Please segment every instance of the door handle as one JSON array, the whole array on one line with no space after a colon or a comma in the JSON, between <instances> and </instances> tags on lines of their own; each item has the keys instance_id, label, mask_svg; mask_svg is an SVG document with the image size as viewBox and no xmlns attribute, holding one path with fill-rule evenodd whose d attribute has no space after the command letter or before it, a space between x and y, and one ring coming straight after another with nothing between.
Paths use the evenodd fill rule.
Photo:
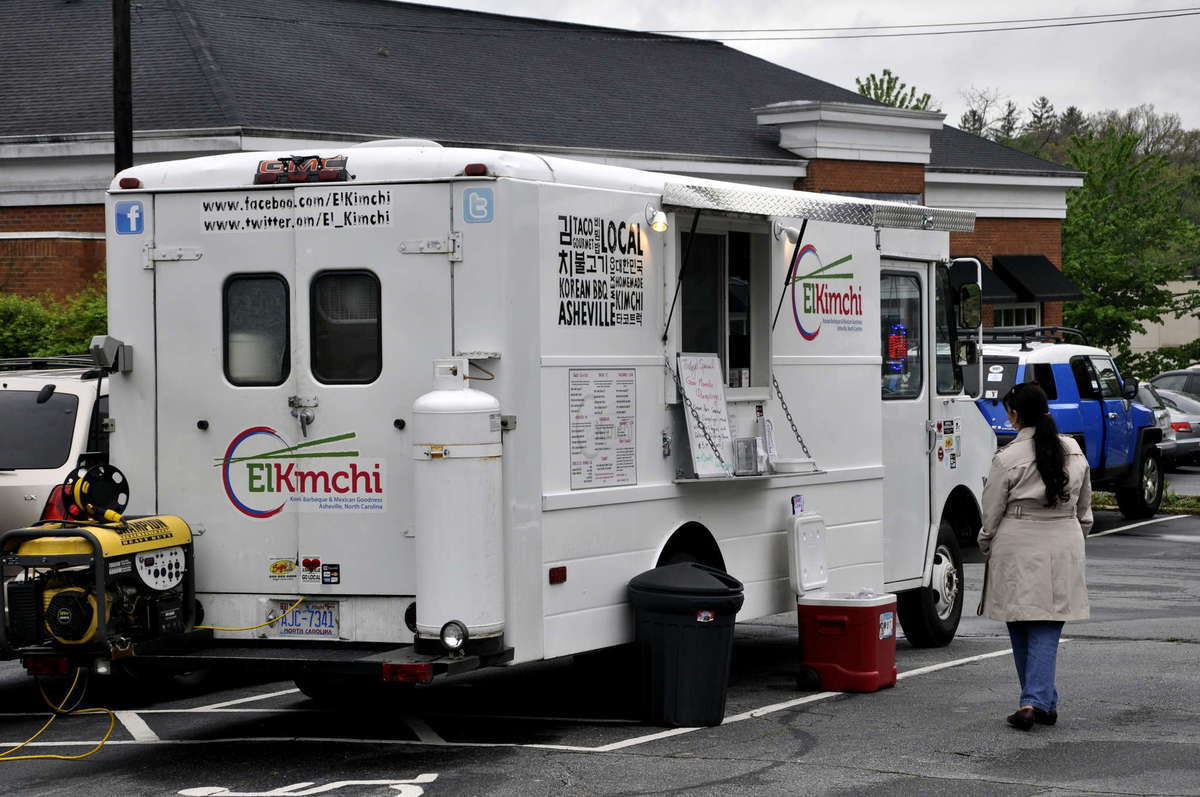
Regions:
<instances>
[{"instance_id":1,"label":"door handle","mask_svg":"<svg viewBox=\"0 0 1200 797\"><path fill-rule=\"evenodd\" d=\"M315 414L311 408L304 407L294 410L292 414L297 418L300 424L302 433L302 437L307 437L307 428L315 419Z\"/></svg>"},{"instance_id":2,"label":"door handle","mask_svg":"<svg viewBox=\"0 0 1200 797\"><path fill-rule=\"evenodd\" d=\"M1118 417L1118 413L1114 412L1108 412L1107 417L1112 420L1116 420Z\"/></svg>"}]
</instances>

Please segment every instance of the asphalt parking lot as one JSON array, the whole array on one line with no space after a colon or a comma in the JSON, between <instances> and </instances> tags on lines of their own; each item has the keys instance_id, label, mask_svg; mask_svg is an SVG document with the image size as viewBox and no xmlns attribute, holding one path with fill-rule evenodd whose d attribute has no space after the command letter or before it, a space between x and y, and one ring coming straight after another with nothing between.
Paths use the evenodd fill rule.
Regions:
<instances>
[{"instance_id":1,"label":"asphalt parking lot","mask_svg":"<svg viewBox=\"0 0 1200 797\"><path fill-rule=\"evenodd\" d=\"M900 639L897 654L901 680L894 689L859 695L798 691L795 682L795 622L789 614L739 626L726 720L719 728L662 730L637 723L627 680L604 661L556 662L452 680L406 695L368 695L342 706L322 707L295 691L291 684L227 680L190 690L142 684L134 693L97 691L91 696L118 711L113 737L101 751L82 761L37 760L0 763L1 791L26 795L235 795L691 794L950 795L1200 794L1200 518L1188 516L1131 526L1112 513L1102 513L1088 547L1092 620L1068 625L1060 658L1061 719L1057 726L1023 733L1005 727L1003 717L1016 706L1015 678L1002 625L973 615L978 591L969 592L959 636L947 649L917 650ZM46 719L40 700L16 662L0 663L0 751L31 736ZM62 719L22 753L80 754L93 747L108 725L104 715ZM983 567L969 556L968 583L977 588Z\"/></svg>"}]
</instances>

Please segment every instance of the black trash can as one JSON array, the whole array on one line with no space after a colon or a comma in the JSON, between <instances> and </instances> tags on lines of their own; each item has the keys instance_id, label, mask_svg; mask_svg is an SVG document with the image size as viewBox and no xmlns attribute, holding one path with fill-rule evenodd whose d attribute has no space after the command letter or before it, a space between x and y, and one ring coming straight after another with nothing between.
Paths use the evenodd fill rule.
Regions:
<instances>
[{"instance_id":1,"label":"black trash can","mask_svg":"<svg viewBox=\"0 0 1200 797\"><path fill-rule=\"evenodd\" d=\"M650 723L675 727L716 726L723 721L734 632L735 617L743 602L743 584L721 570L695 563L684 563L657 568L641 573L629 582L628 593L636 615L636 638L640 669L640 703L644 718Z\"/></svg>"}]
</instances>

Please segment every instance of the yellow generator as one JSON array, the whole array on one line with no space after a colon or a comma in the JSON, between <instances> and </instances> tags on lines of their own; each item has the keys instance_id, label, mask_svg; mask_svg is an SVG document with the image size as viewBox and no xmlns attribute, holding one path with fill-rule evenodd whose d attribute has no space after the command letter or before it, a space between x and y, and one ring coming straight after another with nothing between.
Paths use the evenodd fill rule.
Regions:
<instances>
[{"instance_id":1,"label":"yellow generator","mask_svg":"<svg viewBox=\"0 0 1200 797\"><path fill-rule=\"evenodd\" d=\"M6 575L13 574L0 594L0 650L23 655L40 652L73 650L83 654L107 656L129 650L134 643L188 632L194 623L195 602L192 534L182 518L167 515L129 518L113 515L114 521L68 520L42 521L32 527L0 533L0 561Z\"/></svg>"}]
</instances>

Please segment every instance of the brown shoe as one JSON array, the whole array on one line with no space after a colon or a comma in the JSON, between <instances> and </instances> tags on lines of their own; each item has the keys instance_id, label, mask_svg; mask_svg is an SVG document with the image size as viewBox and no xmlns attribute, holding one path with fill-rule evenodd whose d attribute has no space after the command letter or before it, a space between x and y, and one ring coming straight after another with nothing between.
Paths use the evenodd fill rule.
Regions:
<instances>
[{"instance_id":1,"label":"brown shoe","mask_svg":"<svg viewBox=\"0 0 1200 797\"><path fill-rule=\"evenodd\" d=\"M1031 729L1036 721L1033 707L1023 707L1007 717L1006 720L1009 725L1023 731L1027 731Z\"/></svg>"},{"instance_id":2,"label":"brown shoe","mask_svg":"<svg viewBox=\"0 0 1200 797\"><path fill-rule=\"evenodd\" d=\"M1046 711L1034 706L1033 711L1033 718L1035 723L1043 725L1052 726L1057 723L1058 715L1056 710Z\"/></svg>"}]
</instances>

